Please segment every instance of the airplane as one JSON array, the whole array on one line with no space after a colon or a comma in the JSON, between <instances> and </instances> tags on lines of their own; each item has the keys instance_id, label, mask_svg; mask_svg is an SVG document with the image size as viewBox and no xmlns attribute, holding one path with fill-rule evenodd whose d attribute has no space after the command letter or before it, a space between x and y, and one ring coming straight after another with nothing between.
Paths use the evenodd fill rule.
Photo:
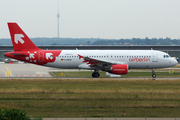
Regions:
<instances>
[{"instance_id":1,"label":"airplane","mask_svg":"<svg viewBox=\"0 0 180 120\"><path fill-rule=\"evenodd\" d=\"M156 73L155 75L154 69L161 68L165 68L174 66L178 63L177 62L176 58L172 57L168 54L164 52L151 49L152 50L44 50L37 47L24 32L19 26L17 23L13 22L9 22L8 25L9 29L14 50L14 51L5 53L5 56L11 58L26 62L44 66L57 68L72 69L85 69L94 70L93 74L92 72L92 77L97 78L101 75L97 72L100 71L104 71L108 72L112 74L123 75L127 74L129 69L152 69L152 77L156 79Z\"/></svg>"}]
</instances>

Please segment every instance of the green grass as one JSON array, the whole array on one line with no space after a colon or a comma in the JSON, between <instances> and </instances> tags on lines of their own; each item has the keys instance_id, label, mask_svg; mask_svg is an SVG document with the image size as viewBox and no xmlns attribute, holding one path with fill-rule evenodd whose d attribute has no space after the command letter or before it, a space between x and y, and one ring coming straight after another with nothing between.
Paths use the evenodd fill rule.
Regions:
<instances>
[{"instance_id":1,"label":"green grass","mask_svg":"<svg viewBox=\"0 0 180 120\"><path fill-rule=\"evenodd\" d=\"M116 98L117 110L117 117L122 117L124 109L129 117L144 117L145 108L145 99L146 97L147 115L149 117L173 117L175 109L175 95L176 97L177 117L180 117L180 90L179 88L180 84L180 80L136 80L110 79L94 79L83 78L79 79L23 79L5 79L0 80L0 106L14 107L21 108L27 111L28 116L34 117L38 116L45 117L55 117L55 106L57 106L57 117L84 117L85 113L85 102L87 107L87 117L114 117L115 109L115 100Z\"/></svg>"},{"instance_id":2,"label":"green grass","mask_svg":"<svg viewBox=\"0 0 180 120\"><path fill-rule=\"evenodd\" d=\"M70 77L74 78L78 77L79 78L92 78L92 75L93 71L78 71L76 72L50 72L50 74L54 77L58 77L63 78ZM132 77L143 78L145 77L152 78L152 72L150 71L145 72L141 71L141 72L132 71L125 75L121 75L121 78L128 78ZM175 72L172 74L169 73L169 71L165 71L161 72L160 71L156 71L155 73L157 76L157 78L164 77L180 77L180 72ZM100 78L109 78L109 76L106 76L106 72L101 71L99 72L100 74Z\"/></svg>"}]
</instances>

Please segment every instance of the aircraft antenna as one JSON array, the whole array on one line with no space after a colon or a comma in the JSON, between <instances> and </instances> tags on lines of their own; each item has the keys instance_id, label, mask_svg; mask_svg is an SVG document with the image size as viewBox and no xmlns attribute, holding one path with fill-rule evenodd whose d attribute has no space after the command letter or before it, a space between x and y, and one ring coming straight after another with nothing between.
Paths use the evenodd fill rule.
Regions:
<instances>
[{"instance_id":1,"label":"aircraft antenna","mask_svg":"<svg viewBox=\"0 0 180 120\"><path fill-rule=\"evenodd\" d=\"M57 17L57 36L59 39L59 20L60 16L59 11L59 4L58 2L58 6Z\"/></svg>"}]
</instances>

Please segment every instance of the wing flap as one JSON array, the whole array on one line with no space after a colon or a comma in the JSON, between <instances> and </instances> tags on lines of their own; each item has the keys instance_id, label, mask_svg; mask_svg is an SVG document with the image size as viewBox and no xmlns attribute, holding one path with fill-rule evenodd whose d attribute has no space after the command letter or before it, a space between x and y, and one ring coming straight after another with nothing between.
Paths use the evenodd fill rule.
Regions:
<instances>
[{"instance_id":1,"label":"wing flap","mask_svg":"<svg viewBox=\"0 0 180 120\"><path fill-rule=\"evenodd\" d=\"M88 67L98 67L103 68L107 66L109 66L113 64L124 64L124 62L116 61L106 60L97 58L85 57L78 54L79 58L80 59L84 59L83 63L87 63L86 64L90 66Z\"/></svg>"}]
</instances>

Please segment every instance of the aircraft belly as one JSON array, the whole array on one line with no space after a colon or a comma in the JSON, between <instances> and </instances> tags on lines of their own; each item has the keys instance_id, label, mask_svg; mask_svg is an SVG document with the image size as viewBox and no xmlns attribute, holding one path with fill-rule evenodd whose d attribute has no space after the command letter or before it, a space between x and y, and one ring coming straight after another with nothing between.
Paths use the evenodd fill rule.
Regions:
<instances>
[{"instance_id":1,"label":"aircraft belly","mask_svg":"<svg viewBox=\"0 0 180 120\"><path fill-rule=\"evenodd\" d=\"M129 63L129 69L151 69L151 64L149 63Z\"/></svg>"},{"instance_id":2,"label":"aircraft belly","mask_svg":"<svg viewBox=\"0 0 180 120\"><path fill-rule=\"evenodd\" d=\"M77 69L78 67L79 61L73 60L70 61L66 60L56 60L56 61L52 63L48 63L44 66L54 67L58 68L71 69Z\"/></svg>"}]
</instances>

